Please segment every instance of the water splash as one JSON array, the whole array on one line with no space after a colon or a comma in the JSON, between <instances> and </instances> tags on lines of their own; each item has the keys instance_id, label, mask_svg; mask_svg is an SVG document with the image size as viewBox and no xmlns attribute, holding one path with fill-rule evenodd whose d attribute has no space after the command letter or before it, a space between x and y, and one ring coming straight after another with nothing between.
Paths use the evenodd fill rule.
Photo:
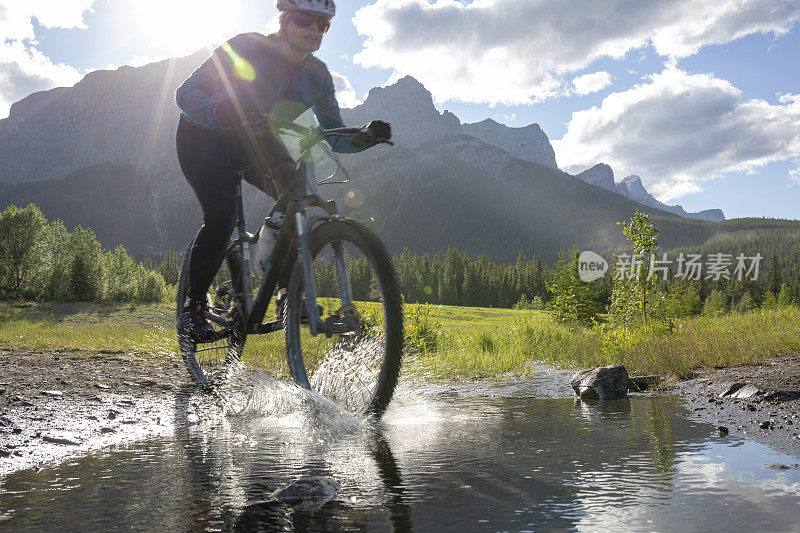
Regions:
<instances>
[{"instance_id":1,"label":"water splash","mask_svg":"<svg viewBox=\"0 0 800 533\"><path fill-rule=\"evenodd\" d=\"M308 439L320 442L333 440L345 434L363 431L371 426L371 421L365 416L354 414L330 399L316 392L305 389L291 382L278 379L262 371L251 371L239 363L230 367L225 378L216 389L227 417L233 424L240 423L254 427L296 429L302 429Z\"/></svg>"},{"instance_id":2,"label":"water splash","mask_svg":"<svg viewBox=\"0 0 800 533\"><path fill-rule=\"evenodd\" d=\"M367 410L375 394L383 361L385 341L382 337L375 335L361 338L355 342L340 342L325 354L323 361L316 369L310 379L312 389L354 413L362 413Z\"/></svg>"}]
</instances>

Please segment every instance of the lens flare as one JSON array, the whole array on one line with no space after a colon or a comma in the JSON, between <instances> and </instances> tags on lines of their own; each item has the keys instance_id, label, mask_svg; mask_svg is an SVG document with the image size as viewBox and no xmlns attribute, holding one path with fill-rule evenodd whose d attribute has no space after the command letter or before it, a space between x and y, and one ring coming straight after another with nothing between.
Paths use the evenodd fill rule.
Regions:
<instances>
[{"instance_id":1,"label":"lens flare","mask_svg":"<svg viewBox=\"0 0 800 533\"><path fill-rule=\"evenodd\" d=\"M235 75L241 79L248 81L253 81L256 77L255 69L247 60L243 58L232 48L228 42L224 42L221 47L228 55L233 63Z\"/></svg>"},{"instance_id":2,"label":"lens flare","mask_svg":"<svg viewBox=\"0 0 800 533\"><path fill-rule=\"evenodd\" d=\"M354 187L347 191L345 195L345 202L349 207L354 208L359 208L364 204L365 200L365 195L363 190L357 187Z\"/></svg>"}]
</instances>

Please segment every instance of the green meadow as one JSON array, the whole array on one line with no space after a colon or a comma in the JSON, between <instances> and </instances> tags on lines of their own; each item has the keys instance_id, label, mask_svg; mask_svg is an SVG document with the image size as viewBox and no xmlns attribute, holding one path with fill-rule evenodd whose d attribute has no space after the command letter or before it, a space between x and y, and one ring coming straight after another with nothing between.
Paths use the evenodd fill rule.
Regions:
<instances>
[{"instance_id":1,"label":"green meadow","mask_svg":"<svg viewBox=\"0 0 800 533\"><path fill-rule=\"evenodd\" d=\"M713 317L699 316L679 320L673 333L640 328L619 334L612 345L589 328L572 327L556 322L548 312L540 311L406 304L406 337L408 346L405 371L423 377L438 379L481 379L525 375L533 371L532 362L544 362L563 368L583 368L622 363L634 374L656 374L686 378L698 367L758 363L773 356L800 351L800 308L793 306ZM0 306L0 349L68 350L80 353L126 353L154 361L179 362L174 327L174 307L170 304L126 304L2 302ZM278 333L248 337L244 357L246 363L279 375L286 374L283 334Z\"/></svg>"}]
</instances>

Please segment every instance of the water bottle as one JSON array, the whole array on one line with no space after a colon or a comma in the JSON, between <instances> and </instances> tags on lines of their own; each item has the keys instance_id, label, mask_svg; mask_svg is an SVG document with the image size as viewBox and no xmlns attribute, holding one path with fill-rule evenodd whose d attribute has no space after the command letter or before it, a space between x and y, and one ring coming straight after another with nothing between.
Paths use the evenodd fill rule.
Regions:
<instances>
[{"instance_id":1,"label":"water bottle","mask_svg":"<svg viewBox=\"0 0 800 533\"><path fill-rule=\"evenodd\" d=\"M263 224L259 232L257 241L250 246L251 257L250 266L251 274L259 280L262 280L265 274L268 270L276 238L276 232Z\"/></svg>"}]
</instances>

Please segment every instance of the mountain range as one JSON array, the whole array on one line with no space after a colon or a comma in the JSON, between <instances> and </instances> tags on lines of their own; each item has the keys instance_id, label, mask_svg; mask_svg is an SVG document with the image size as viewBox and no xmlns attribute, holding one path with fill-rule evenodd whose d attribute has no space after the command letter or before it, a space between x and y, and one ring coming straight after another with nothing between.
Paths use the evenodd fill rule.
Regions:
<instances>
[{"instance_id":1,"label":"mountain range","mask_svg":"<svg viewBox=\"0 0 800 533\"><path fill-rule=\"evenodd\" d=\"M607 164L599 163L578 174L577 177L588 183L599 186L627 197L644 205L666 211L684 217L715 221L726 220L723 212L719 209L709 209L694 213L686 212L681 205L669 206L655 199L644 187L638 175L631 175L624 178L619 182L615 182L613 170Z\"/></svg>"},{"instance_id":2,"label":"mountain range","mask_svg":"<svg viewBox=\"0 0 800 533\"><path fill-rule=\"evenodd\" d=\"M602 163L576 176L559 171L550 141L537 124L512 129L489 119L473 124L462 124L454 114L436 110L430 93L415 79L407 77L390 86L371 89L363 104L341 112L346 123L357 126L379 117L392 123L396 147L381 146L342 159L354 181L327 189L345 211L371 223L397 254L405 246L419 252L435 252L453 244L473 255L485 253L498 260L512 260L519 249L553 260L558 251L572 246L606 248L622 242L616 221L629 217L636 210L646 210L658 218L663 241L678 246L699 242L718 231L710 222L685 218L725 219L718 209L690 215L678 206L666 206L649 195L635 175L614 184L613 171ZM68 227L90 226L106 249L121 244L139 256L159 254L168 243L180 248L190 241L202 218L195 197L180 171L174 149L174 134L179 115L173 99L174 90L205 57L200 53L143 67L91 72L73 87L35 93L13 105L9 117L0 121L0 207L36 202L48 218L61 218ZM248 188L245 208L251 229L267 209L265 197ZM364 204L349 207L343 200L346 192L358 188Z\"/></svg>"}]
</instances>

